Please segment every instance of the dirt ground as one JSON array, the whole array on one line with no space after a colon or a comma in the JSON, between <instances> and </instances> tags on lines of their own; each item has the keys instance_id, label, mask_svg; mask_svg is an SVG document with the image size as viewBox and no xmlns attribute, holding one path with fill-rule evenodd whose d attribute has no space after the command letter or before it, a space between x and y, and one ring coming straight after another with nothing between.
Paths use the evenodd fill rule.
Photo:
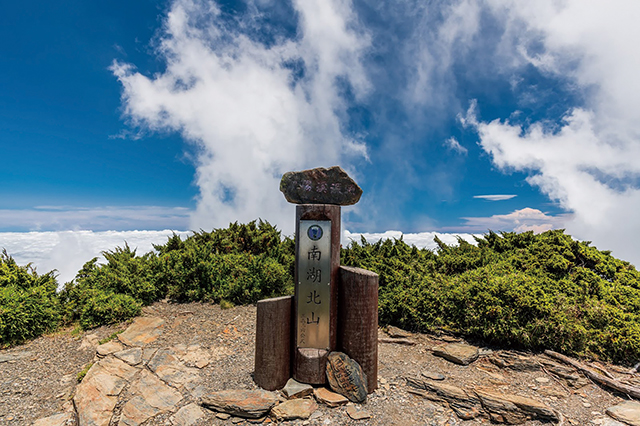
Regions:
<instances>
[{"instance_id":1,"label":"dirt ground","mask_svg":"<svg viewBox=\"0 0 640 426\"><path fill-rule=\"evenodd\" d=\"M516 371L500 368L488 361L489 355L498 353L499 349L482 348L480 358L468 366L461 366L432 355L431 347L449 341L457 341L456 337L415 334L409 338L416 344L379 343L379 365L378 388L361 407L371 414L370 419L356 421L347 416L345 407L332 408L322 405L311 419L287 422L302 425L465 425L490 424L489 418L478 418L466 421L459 419L446 404L434 402L409 392L405 376L419 376L423 372L439 373L445 376L445 383L465 389L489 387L500 393L513 394L536 399L563 414L565 424L579 425L602 424L606 417L605 409L627 398L586 380L586 385L578 389L570 388L544 371ZM17 355L16 359L0 362L0 424L28 425L37 419L61 412L68 408L77 384L76 376L95 357L95 340L105 338L126 327L128 322L108 327L103 327L75 335L67 329L0 352L0 356ZM144 315L163 318L166 322L165 331L151 346L158 347L198 344L212 352L212 362L201 371L205 386L211 391L227 389L256 389L253 379L256 306L238 307L222 310L219 306L201 303L179 304L158 302L144 309ZM211 412L198 424L251 424L237 419L220 420ZM634 380L622 368L610 365L602 366L616 377ZM160 415L146 424L169 424L168 417ZM543 425L538 421L528 421L526 425ZM388 338L383 330L378 330L381 338ZM537 359L545 357L538 354Z\"/></svg>"}]
</instances>

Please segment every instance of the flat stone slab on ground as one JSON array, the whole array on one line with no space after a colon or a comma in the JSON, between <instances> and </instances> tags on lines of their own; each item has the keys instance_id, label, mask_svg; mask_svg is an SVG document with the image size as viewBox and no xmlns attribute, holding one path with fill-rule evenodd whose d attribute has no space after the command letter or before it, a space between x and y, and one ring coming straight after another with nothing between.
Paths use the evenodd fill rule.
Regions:
<instances>
[{"instance_id":1,"label":"flat stone slab on ground","mask_svg":"<svg viewBox=\"0 0 640 426\"><path fill-rule=\"evenodd\" d=\"M313 393L313 388L311 385L298 382L294 379L290 378L287 382L285 386L282 390L283 394L289 399L302 398Z\"/></svg>"},{"instance_id":2,"label":"flat stone slab on ground","mask_svg":"<svg viewBox=\"0 0 640 426\"><path fill-rule=\"evenodd\" d=\"M276 394L272 392L261 390L226 390L209 393L201 398L202 404L205 407L215 411L228 413L233 416L257 419L266 415L277 402L278 398Z\"/></svg>"},{"instance_id":3,"label":"flat stone slab on ground","mask_svg":"<svg viewBox=\"0 0 640 426\"><path fill-rule=\"evenodd\" d=\"M136 395L124 404L120 419L119 426L138 426L157 414L168 411L172 411L182 398L179 392L165 384L150 372L143 370L142 374L138 381L133 385L131 393Z\"/></svg>"},{"instance_id":4,"label":"flat stone slab on ground","mask_svg":"<svg viewBox=\"0 0 640 426\"><path fill-rule=\"evenodd\" d=\"M607 414L617 420L625 423L632 426L640 426L640 402L634 401L624 401L612 407L607 408L606 413Z\"/></svg>"},{"instance_id":5,"label":"flat stone slab on ground","mask_svg":"<svg viewBox=\"0 0 640 426\"><path fill-rule=\"evenodd\" d=\"M479 354L477 347L461 343L450 343L448 344L440 345L433 348L433 355L439 356L457 364L463 365L467 365L473 362L478 358Z\"/></svg>"},{"instance_id":6,"label":"flat stone slab on ground","mask_svg":"<svg viewBox=\"0 0 640 426\"><path fill-rule=\"evenodd\" d=\"M445 376L439 373L428 371L422 371L421 374L424 377L432 380L441 381L445 379Z\"/></svg>"},{"instance_id":7,"label":"flat stone slab on ground","mask_svg":"<svg viewBox=\"0 0 640 426\"><path fill-rule=\"evenodd\" d=\"M343 169L338 166L327 168L318 168L296 172L287 172L282 177L280 185L280 190L284 195L288 202L296 204L318 204L351 205L356 204L359 200L362 194L362 190L348 175Z\"/></svg>"},{"instance_id":8,"label":"flat stone slab on ground","mask_svg":"<svg viewBox=\"0 0 640 426\"><path fill-rule=\"evenodd\" d=\"M142 346L152 342L158 338L163 332L163 327L165 323L164 319L153 317L139 317L122 333L118 335L118 339L124 344L128 346Z\"/></svg>"},{"instance_id":9,"label":"flat stone slab on ground","mask_svg":"<svg viewBox=\"0 0 640 426\"><path fill-rule=\"evenodd\" d=\"M111 340L103 344L97 346L96 351L99 356L104 357L111 354L122 351L124 348L120 342L116 340Z\"/></svg>"},{"instance_id":10,"label":"flat stone slab on ground","mask_svg":"<svg viewBox=\"0 0 640 426\"><path fill-rule=\"evenodd\" d=\"M199 405L193 403L184 406L173 415L170 419L171 423L176 426L190 426L198 422L199 419L203 418L206 414Z\"/></svg>"},{"instance_id":11,"label":"flat stone slab on ground","mask_svg":"<svg viewBox=\"0 0 640 426\"><path fill-rule=\"evenodd\" d=\"M386 329L388 335L393 338L407 338L412 336L412 333L406 331L394 326L389 325Z\"/></svg>"},{"instance_id":12,"label":"flat stone slab on ground","mask_svg":"<svg viewBox=\"0 0 640 426\"><path fill-rule=\"evenodd\" d=\"M45 418L39 419L34 422L32 426L75 426L77 423L75 412L67 412L53 415Z\"/></svg>"},{"instance_id":13,"label":"flat stone slab on ground","mask_svg":"<svg viewBox=\"0 0 640 426\"><path fill-rule=\"evenodd\" d=\"M119 395L127 384L139 370L112 356L106 356L91 367L82 381L78 386L73 400L76 408L80 425L105 426L109 424L115 406Z\"/></svg>"},{"instance_id":14,"label":"flat stone slab on ground","mask_svg":"<svg viewBox=\"0 0 640 426\"><path fill-rule=\"evenodd\" d=\"M333 408L339 406L347 404L349 401L346 397L337 393L331 391L323 387L314 389L314 395L317 401L326 405Z\"/></svg>"},{"instance_id":15,"label":"flat stone slab on ground","mask_svg":"<svg viewBox=\"0 0 640 426\"><path fill-rule=\"evenodd\" d=\"M308 419L314 411L316 411L318 407L317 403L311 399L290 399L272 408L271 414L280 420Z\"/></svg>"},{"instance_id":16,"label":"flat stone slab on ground","mask_svg":"<svg viewBox=\"0 0 640 426\"><path fill-rule=\"evenodd\" d=\"M355 420L362 420L371 418L371 414L367 411L363 409L359 408L354 405L348 405L346 411L349 417L350 417Z\"/></svg>"},{"instance_id":17,"label":"flat stone slab on ground","mask_svg":"<svg viewBox=\"0 0 640 426\"><path fill-rule=\"evenodd\" d=\"M476 389L475 393L481 401L484 410L488 412L491 420L497 422L511 424L521 424L530 419L556 422L560 422L560 416L556 411L539 401L529 398L515 395L501 394L491 390L484 390Z\"/></svg>"},{"instance_id":18,"label":"flat stone slab on ground","mask_svg":"<svg viewBox=\"0 0 640 426\"><path fill-rule=\"evenodd\" d=\"M140 364L142 361L142 349L138 347L128 349L117 352L114 353L114 356L120 359L130 365L134 366Z\"/></svg>"}]
</instances>

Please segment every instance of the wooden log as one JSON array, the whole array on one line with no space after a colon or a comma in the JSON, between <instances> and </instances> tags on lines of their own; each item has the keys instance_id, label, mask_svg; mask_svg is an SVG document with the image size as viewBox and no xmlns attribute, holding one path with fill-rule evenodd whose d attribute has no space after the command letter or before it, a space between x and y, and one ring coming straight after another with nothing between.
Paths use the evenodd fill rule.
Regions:
<instances>
[{"instance_id":1,"label":"wooden log","mask_svg":"<svg viewBox=\"0 0 640 426\"><path fill-rule=\"evenodd\" d=\"M340 276L338 291L338 348L359 363L367 377L368 384L367 389L370 394L377 388L378 364L378 275L370 271L358 268L339 266Z\"/></svg>"},{"instance_id":2,"label":"wooden log","mask_svg":"<svg viewBox=\"0 0 640 426\"><path fill-rule=\"evenodd\" d=\"M588 377L595 382L613 389L617 391L628 395L633 398L640 399L640 388L622 383L617 380L608 378L583 364L571 358L556 352L549 350L545 350L544 353L549 356L555 358L568 364L583 372Z\"/></svg>"},{"instance_id":3,"label":"wooden log","mask_svg":"<svg viewBox=\"0 0 640 426\"><path fill-rule=\"evenodd\" d=\"M340 253L341 219L341 209L339 205L317 204L301 204L296 206L296 254L299 250L300 220L331 220L331 224L330 303L329 347L325 349L329 352L337 349L337 319L338 289ZM292 337L293 349L292 370L294 378L300 382L314 384L322 384L326 383L325 373L326 369L326 356L324 357L325 361L321 368L322 372L320 380L320 372L311 372L308 366L313 365L306 356L302 356L298 349L297 339L298 315L297 309L298 303L298 289L299 275L298 266L296 261L295 277L296 289L295 293Z\"/></svg>"},{"instance_id":4,"label":"wooden log","mask_svg":"<svg viewBox=\"0 0 640 426\"><path fill-rule=\"evenodd\" d=\"M283 388L290 377L291 355L291 325L293 301L293 295L262 300L257 303L255 357L254 379L257 385L264 389L271 391Z\"/></svg>"},{"instance_id":5,"label":"wooden log","mask_svg":"<svg viewBox=\"0 0 640 426\"><path fill-rule=\"evenodd\" d=\"M313 348L297 348L295 358L295 367L293 378L300 382L310 384L326 384L326 369L327 359L329 352L325 350Z\"/></svg>"}]
</instances>

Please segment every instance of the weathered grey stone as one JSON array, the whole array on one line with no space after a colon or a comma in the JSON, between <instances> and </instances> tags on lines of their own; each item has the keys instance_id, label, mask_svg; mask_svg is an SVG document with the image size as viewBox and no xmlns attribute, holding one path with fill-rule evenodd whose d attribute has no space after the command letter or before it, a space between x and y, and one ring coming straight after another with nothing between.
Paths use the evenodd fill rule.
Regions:
<instances>
[{"instance_id":1,"label":"weathered grey stone","mask_svg":"<svg viewBox=\"0 0 640 426\"><path fill-rule=\"evenodd\" d=\"M265 416L278 400L277 395L272 392L261 390L225 390L223 391L212 392L201 398L201 404L205 407L215 411L224 412L237 417L250 418L257 419Z\"/></svg>"},{"instance_id":2,"label":"weathered grey stone","mask_svg":"<svg viewBox=\"0 0 640 426\"><path fill-rule=\"evenodd\" d=\"M479 416L482 412L482 408L479 400L476 395L471 392L468 393L464 390L454 386L422 379L418 378L406 377L407 382L414 390L409 389L411 393L420 395L432 401L443 402L447 403L457 416L464 420L469 420Z\"/></svg>"},{"instance_id":3,"label":"weathered grey stone","mask_svg":"<svg viewBox=\"0 0 640 426\"><path fill-rule=\"evenodd\" d=\"M140 364L142 361L142 349L138 347L128 349L117 352L114 353L114 356L120 359L130 365L134 366Z\"/></svg>"},{"instance_id":4,"label":"weathered grey stone","mask_svg":"<svg viewBox=\"0 0 640 426\"><path fill-rule=\"evenodd\" d=\"M386 329L388 335L393 338L407 338L412 336L412 334L411 333L394 326L389 325Z\"/></svg>"},{"instance_id":5,"label":"weathered grey stone","mask_svg":"<svg viewBox=\"0 0 640 426\"><path fill-rule=\"evenodd\" d=\"M346 411L349 416L350 417L355 420L362 420L371 418L371 414L367 411L363 409L358 408L354 405L348 405Z\"/></svg>"},{"instance_id":6,"label":"weathered grey stone","mask_svg":"<svg viewBox=\"0 0 640 426\"><path fill-rule=\"evenodd\" d=\"M424 377L432 380L441 381L445 379L445 376L439 373L437 373L429 371L422 371L421 374Z\"/></svg>"},{"instance_id":7,"label":"weathered grey stone","mask_svg":"<svg viewBox=\"0 0 640 426\"><path fill-rule=\"evenodd\" d=\"M506 368L517 371L536 371L541 369L540 363L536 361L533 357L521 355L509 352L498 352L500 353L495 353L488 357L489 361L501 368Z\"/></svg>"},{"instance_id":8,"label":"weathered grey stone","mask_svg":"<svg viewBox=\"0 0 640 426\"><path fill-rule=\"evenodd\" d=\"M182 395L176 390L164 383L152 373L145 369L131 386L130 393L135 396L126 403L123 408L120 420L120 425L136 426L144 422L150 418L162 412L173 410L178 403L182 400Z\"/></svg>"},{"instance_id":9,"label":"weathered grey stone","mask_svg":"<svg viewBox=\"0 0 640 426\"><path fill-rule=\"evenodd\" d=\"M0 354L0 363L7 362L15 361L27 358L33 355L33 352L27 351L22 351L18 352L13 352Z\"/></svg>"},{"instance_id":10,"label":"weathered grey stone","mask_svg":"<svg viewBox=\"0 0 640 426\"><path fill-rule=\"evenodd\" d=\"M188 366L192 366L201 369L209 365L211 357L210 352L198 345L192 345L187 347L184 353L180 355L180 359Z\"/></svg>"},{"instance_id":11,"label":"weathered grey stone","mask_svg":"<svg viewBox=\"0 0 640 426\"><path fill-rule=\"evenodd\" d=\"M200 408L200 406L194 403L191 403L179 409L170 419L171 423L176 426L190 426L198 422L198 420L202 418L206 415L204 411Z\"/></svg>"},{"instance_id":12,"label":"weathered grey stone","mask_svg":"<svg viewBox=\"0 0 640 426\"><path fill-rule=\"evenodd\" d=\"M109 424L113 410L117 402L117 397L127 384L139 370L112 356L108 356L93 365L77 388L74 399L80 425L85 426L105 426Z\"/></svg>"},{"instance_id":13,"label":"weathered grey stone","mask_svg":"<svg viewBox=\"0 0 640 426\"><path fill-rule=\"evenodd\" d=\"M452 362L462 365L468 365L477 359L479 355L477 347L460 343L448 343L450 344L439 345L433 349L433 354L444 358Z\"/></svg>"},{"instance_id":14,"label":"weathered grey stone","mask_svg":"<svg viewBox=\"0 0 640 426\"><path fill-rule=\"evenodd\" d=\"M284 402L272 408L271 413L273 416L280 420L308 419L313 412L317 410L318 407L316 402L311 399L293 399Z\"/></svg>"},{"instance_id":15,"label":"weathered grey stone","mask_svg":"<svg viewBox=\"0 0 640 426\"><path fill-rule=\"evenodd\" d=\"M32 426L77 426L77 421L75 412L66 412L53 415L45 418L39 419L34 422Z\"/></svg>"},{"instance_id":16,"label":"weathered grey stone","mask_svg":"<svg viewBox=\"0 0 640 426\"><path fill-rule=\"evenodd\" d=\"M158 338L162 334L165 321L163 319L155 317L139 317L122 333L118 335L118 339L124 344L128 346L142 346L152 342Z\"/></svg>"},{"instance_id":17,"label":"weathered grey stone","mask_svg":"<svg viewBox=\"0 0 640 426\"><path fill-rule=\"evenodd\" d=\"M299 383L291 377L287 382L285 386L282 390L283 394L289 399L303 398L304 397L311 394L313 391L313 387L308 384Z\"/></svg>"},{"instance_id":18,"label":"weathered grey stone","mask_svg":"<svg viewBox=\"0 0 640 426\"><path fill-rule=\"evenodd\" d=\"M328 381L332 390L346 397L351 401L360 403L366 401L367 391L367 378L359 364L342 352L333 352L328 355L326 369L326 373Z\"/></svg>"},{"instance_id":19,"label":"weathered grey stone","mask_svg":"<svg viewBox=\"0 0 640 426\"><path fill-rule=\"evenodd\" d=\"M99 337L95 334L91 333L93 334L87 334L82 340L79 347L79 350L95 349L98 346L99 342Z\"/></svg>"},{"instance_id":20,"label":"weathered grey stone","mask_svg":"<svg viewBox=\"0 0 640 426\"><path fill-rule=\"evenodd\" d=\"M326 405L330 407L336 407L347 404L349 400L345 397L337 393L331 391L323 387L314 389L314 395L317 401Z\"/></svg>"},{"instance_id":21,"label":"weathered grey stone","mask_svg":"<svg viewBox=\"0 0 640 426\"><path fill-rule=\"evenodd\" d=\"M521 424L530 419L559 422L560 418L559 414L554 410L541 402L533 399L515 395L499 394L490 390L486 390L476 389L475 393L480 400L484 409L489 415L492 421L500 423L515 424Z\"/></svg>"},{"instance_id":22,"label":"weathered grey stone","mask_svg":"<svg viewBox=\"0 0 640 426\"><path fill-rule=\"evenodd\" d=\"M106 356L123 350L123 345L116 340L112 340L97 346L96 351L97 355L101 357L105 357Z\"/></svg>"},{"instance_id":23,"label":"weathered grey stone","mask_svg":"<svg viewBox=\"0 0 640 426\"><path fill-rule=\"evenodd\" d=\"M606 409L606 414L607 414L616 420L620 421L632 426L640 426L640 402L634 401L623 401L621 403Z\"/></svg>"},{"instance_id":24,"label":"weathered grey stone","mask_svg":"<svg viewBox=\"0 0 640 426\"><path fill-rule=\"evenodd\" d=\"M541 362L544 366L546 371L560 379L570 387L578 389L590 383L588 379L574 369L542 358Z\"/></svg>"},{"instance_id":25,"label":"weathered grey stone","mask_svg":"<svg viewBox=\"0 0 640 426\"><path fill-rule=\"evenodd\" d=\"M617 421L608 417L602 420L602 423L600 423L600 426L628 426L626 425L628 424Z\"/></svg>"},{"instance_id":26,"label":"weathered grey stone","mask_svg":"<svg viewBox=\"0 0 640 426\"><path fill-rule=\"evenodd\" d=\"M190 383L198 382L201 378L197 369L184 366L173 351L169 349L159 349L152 358L147 362L147 366L161 379L166 382L178 387Z\"/></svg>"},{"instance_id":27,"label":"weathered grey stone","mask_svg":"<svg viewBox=\"0 0 640 426\"><path fill-rule=\"evenodd\" d=\"M284 195L288 202L296 204L319 204L352 205L357 203L361 196L362 190L347 174L343 169L338 166L327 168L318 168L296 172L287 172L282 177L280 185L280 190Z\"/></svg>"}]
</instances>

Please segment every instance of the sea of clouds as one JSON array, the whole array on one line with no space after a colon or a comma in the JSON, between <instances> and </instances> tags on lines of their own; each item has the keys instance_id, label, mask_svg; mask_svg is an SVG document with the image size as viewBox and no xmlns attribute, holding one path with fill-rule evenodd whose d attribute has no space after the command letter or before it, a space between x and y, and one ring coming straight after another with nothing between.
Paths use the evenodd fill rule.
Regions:
<instances>
[{"instance_id":1,"label":"sea of clouds","mask_svg":"<svg viewBox=\"0 0 640 426\"><path fill-rule=\"evenodd\" d=\"M10 232L0 233L0 248L6 249L7 253L14 258L19 265L31 264L40 275L56 269L60 287L74 278L85 262L98 257L101 264L105 262L102 253L128 244L130 248L135 249L139 255L152 251L154 244L165 244L174 233L184 239L193 232L168 230L154 231L106 231L98 232L86 231L37 232ZM432 232L403 234L399 231L389 231L382 233L354 233L343 230L342 243L345 247L352 241L360 242L362 235L368 241L372 243L382 239L402 239L408 244L422 248L435 249L437 246L433 240L436 235L447 244L457 244L457 234L436 233ZM460 237L475 244L472 234L459 234Z\"/></svg>"},{"instance_id":2,"label":"sea of clouds","mask_svg":"<svg viewBox=\"0 0 640 426\"><path fill-rule=\"evenodd\" d=\"M31 264L40 275L53 270L57 271L59 285L72 280L85 263L97 256L104 263L102 252L122 247L127 243L130 248L137 250L136 254L143 254L153 250L153 244L164 244L174 232L184 238L190 232L168 230L158 231L107 231L97 232L85 230L81 231L37 232L10 232L0 233L0 248L4 248L7 252L20 265Z\"/></svg>"}]
</instances>

